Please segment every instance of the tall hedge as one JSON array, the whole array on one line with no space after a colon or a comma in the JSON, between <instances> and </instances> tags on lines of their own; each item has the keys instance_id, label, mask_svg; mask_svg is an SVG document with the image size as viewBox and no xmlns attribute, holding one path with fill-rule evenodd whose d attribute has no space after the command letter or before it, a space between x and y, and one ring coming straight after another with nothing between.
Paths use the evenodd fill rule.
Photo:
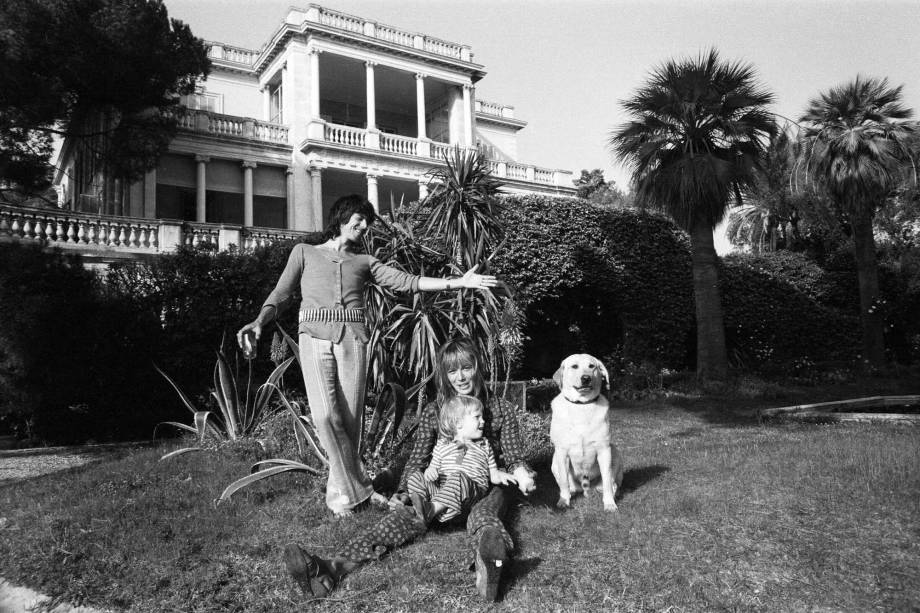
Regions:
<instances>
[{"instance_id":1,"label":"tall hedge","mask_svg":"<svg viewBox=\"0 0 920 613\"><path fill-rule=\"evenodd\" d=\"M141 432L136 426L138 419L153 412L154 401L151 395L151 372L143 366L149 363L148 343L156 337L156 320L137 312L125 301L105 293L96 275L84 267L80 256L14 243L0 246L0 419L0 429L50 443L70 443L89 439L108 440L149 436L151 429Z\"/></svg>"},{"instance_id":2,"label":"tall hedge","mask_svg":"<svg viewBox=\"0 0 920 613\"><path fill-rule=\"evenodd\" d=\"M587 351L603 357L622 352L623 357L636 362L649 361L669 367L681 367L686 363L687 339L693 325L689 251L686 236L665 218L646 212L600 207L579 199L526 195L505 196L503 217L508 237L507 245L496 258L495 271L516 289L516 298L526 307L529 339L521 374L532 376L552 374L562 357L572 352Z\"/></svg>"},{"instance_id":3,"label":"tall hedge","mask_svg":"<svg viewBox=\"0 0 920 613\"><path fill-rule=\"evenodd\" d=\"M190 393L205 394L210 386L217 352L224 338L229 350L236 346L236 330L256 317L262 304L278 280L294 242L282 241L247 253L235 249L219 252L186 248L146 261L136 261L113 266L106 279L108 290L132 303L136 311L148 314L159 321L159 331L152 341L154 361ZM296 331L296 305L284 313L280 322L290 334ZM265 359L254 361L260 381L271 364ZM272 329L258 348L262 357L268 357ZM308 242L315 243L320 239L318 234L308 236Z\"/></svg>"},{"instance_id":4,"label":"tall hedge","mask_svg":"<svg viewBox=\"0 0 920 613\"><path fill-rule=\"evenodd\" d=\"M693 369L695 354L694 307L688 237L668 219L652 213L595 206L583 200L531 195L504 198L508 243L495 262L496 272L516 287L518 300L526 307L528 341L520 375L547 376L567 353L586 351L604 358L618 357L634 363L646 362L659 367ZM761 256L741 255L722 258L720 281L729 353L736 367L755 369L796 368L813 362L856 358L858 323L854 309L855 275L854 269L823 269L803 255L783 252ZM891 296L902 295L892 286Z\"/></svg>"}]
</instances>

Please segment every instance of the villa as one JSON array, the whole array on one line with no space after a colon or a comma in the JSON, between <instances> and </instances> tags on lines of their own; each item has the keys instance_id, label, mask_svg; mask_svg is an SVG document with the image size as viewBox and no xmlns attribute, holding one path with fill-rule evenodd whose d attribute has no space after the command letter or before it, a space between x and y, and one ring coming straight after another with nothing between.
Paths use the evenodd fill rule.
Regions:
<instances>
[{"instance_id":1,"label":"villa","mask_svg":"<svg viewBox=\"0 0 920 613\"><path fill-rule=\"evenodd\" d=\"M452 147L479 148L508 191L574 195L571 171L542 168L518 161L517 134L527 123L515 117L513 106L477 100L475 86L485 75L483 66L474 62L471 47L407 31L312 4L305 8L292 8L266 44L256 51L216 42L208 43L212 72L194 94L184 97L178 110L179 130L157 167L137 183L122 186L97 172L76 143L66 139L60 151L55 179L61 210L0 210L0 234L45 239L88 252L101 249L116 258L118 253L160 252L182 244L214 243L222 248L234 243L244 248L321 229L334 198L347 193L362 193L383 213L394 203L414 201L426 197L429 170L444 164L444 156Z\"/></svg>"}]
</instances>

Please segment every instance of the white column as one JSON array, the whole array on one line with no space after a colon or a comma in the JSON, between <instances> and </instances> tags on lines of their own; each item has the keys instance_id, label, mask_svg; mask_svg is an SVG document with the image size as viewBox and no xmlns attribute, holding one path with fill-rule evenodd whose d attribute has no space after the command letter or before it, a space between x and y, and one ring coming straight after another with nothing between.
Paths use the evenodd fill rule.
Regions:
<instances>
[{"instance_id":1,"label":"white column","mask_svg":"<svg viewBox=\"0 0 920 613\"><path fill-rule=\"evenodd\" d=\"M206 222L206 165L210 160L209 156L196 155L195 160L197 164L196 191L196 221L201 222Z\"/></svg>"},{"instance_id":2,"label":"white column","mask_svg":"<svg viewBox=\"0 0 920 613\"><path fill-rule=\"evenodd\" d=\"M421 201L427 198L428 192L428 183L426 178L420 178L418 182L419 190L419 200Z\"/></svg>"},{"instance_id":3,"label":"white column","mask_svg":"<svg viewBox=\"0 0 920 613\"><path fill-rule=\"evenodd\" d=\"M418 138L422 139L426 138L426 132L425 117L426 113L425 108L425 99L424 74L417 73L415 76L417 88L417 103L418 125Z\"/></svg>"},{"instance_id":4,"label":"white column","mask_svg":"<svg viewBox=\"0 0 920 613\"><path fill-rule=\"evenodd\" d=\"M264 121L270 121L271 117L270 104L270 87L267 83L261 90L262 96L262 112Z\"/></svg>"},{"instance_id":5,"label":"white column","mask_svg":"<svg viewBox=\"0 0 920 613\"><path fill-rule=\"evenodd\" d=\"M322 169L317 167L311 167L309 171L311 180L311 196L314 215L314 220L316 224L317 230L323 230L324 226L323 211L322 186Z\"/></svg>"},{"instance_id":6,"label":"white column","mask_svg":"<svg viewBox=\"0 0 920 613\"><path fill-rule=\"evenodd\" d=\"M251 161L242 161L243 175L243 190L244 188L243 201L244 208L243 215L243 225L247 227L253 226L253 169L256 167L256 163Z\"/></svg>"},{"instance_id":7,"label":"white column","mask_svg":"<svg viewBox=\"0 0 920 613\"><path fill-rule=\"evenodd\" d=\"M463 85L463 110L464 132L465 145L470 147L474 146L472 124L472 85Z\"/></svg>"},{"instance_id":8,"label":"white column","mask_svg":"<svg viewBox=\"0 0 920 613\"><path fill-rule=\"evenodd\" d=\"M366 71L366 86L367 126L367 130L376 130L376 110L375 87L375 72L374 67L377 63L370 61L365 61Z\"/></svg>"},{"instance_id":9,"label":"white column","mask_svg":"<svg viewBox=\"0 0 920 613\"><path fill-rule=\"evenodd\" d=\"M286 221L288 229L295 229L294 201L294 168L289 165L286 169L286 203L287 219Z\"/></svg>"},{"instance_id":10,"label":"white column","mask_svg":"<svg viewBox=\"0 0 920 613\"><path fill-rule=\"evenodd\" d=\"M367 200L373 205L375 212L379 213L378 184L378 178L376 175L368 174L366 175L367 183Z\"/></svg>"},{"instance_id":11,"label":"white column","mask_svg":"<svg viewBox=\"0 0 920 613\"><path fill-rule=\"evenodd\" d=\"M310 50L311 96L311 108L312 118L316 120L320 120L320 85L319 58L320 50L314 48Z\"/></svg>"}]
</instances>

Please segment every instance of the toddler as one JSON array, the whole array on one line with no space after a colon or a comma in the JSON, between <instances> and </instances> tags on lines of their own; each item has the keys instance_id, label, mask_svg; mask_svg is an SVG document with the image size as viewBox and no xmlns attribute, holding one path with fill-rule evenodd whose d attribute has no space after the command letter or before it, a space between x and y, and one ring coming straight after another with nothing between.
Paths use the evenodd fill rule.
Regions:
<instances>
[{"instance_id":1,"label":"toddler","mask_svg":"<svg viewBox=\"0 0 920 613\"><path fill-rule=\"evenodd\" d=\"M483 435L484 424L482 403L473 396L458 395L448 400L440 410L439 419L439 438L433 450L431 463L424 472L416 471L407 477L407 487L414 509L426 525L435 520L445 522L469 511L473 504L487 494L490 484L502 484L517 483L513 475L498 469L492 448Z\"/></svg>"}]
</instances>

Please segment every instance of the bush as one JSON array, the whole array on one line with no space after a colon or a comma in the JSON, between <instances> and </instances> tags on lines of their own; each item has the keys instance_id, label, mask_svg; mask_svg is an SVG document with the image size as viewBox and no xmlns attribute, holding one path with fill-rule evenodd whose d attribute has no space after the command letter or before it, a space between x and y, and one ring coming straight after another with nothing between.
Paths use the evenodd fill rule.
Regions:
<instances>
[{"instance_id":1,"label":"bush","mask_svg":"<svg viewBox=\"0 0 920 613\"><path fill-rule=\"evenodd\" d=\"M156 322L137 313L126 302L107 295L93 272L85 269L80 256L42 249L39 245L14 244L0 245L0 414L4 429L34 442L60 443L131 438L141 435L137 423L150 415L152 403L152 372L146 377L142 365L149 362L148 343Z\"/></svg>"},{"instance_id":2,"label":"bush","mask_svg":"<svg viewBox=\"0 0 920 613\"><path fill-rule=\"evenodd\" d=\"M853 314L841 311L821 303L818 299L832 286L820 269L794 254L771 254L766 256L734 255L723 258L719 273L725 321L726 337L730 356L735 366L752 370L780 370L791 373L820 361L851 359L856 356L858 344L859 322Z\"/></svg>"},{"instance_id":3,"label":"bush","mask_svg":"<svg viewBox=\"0 0 920 613\"><path fill-rule=\"evenodd\" d=\"M676 367L686 363L687 337L693 326L689 251L686 237L667 219L645 212L596 206L578 199L528 195L505 196L503 217L509 242L495 260L496 273L515 287L517 301L526 308L528 341L521 373L527 376L550 376L564 356L578 351L603 356L620 351L636 362L647 360Z\"/></svg>"},{"instance_id":4,"label":"bush","mask_svg":"<svg viewBox=\"0 0 920 613\"><path fill-rule=\"evenodd\" d=\"M169 373L183 390L192 396L206 393L212 378L214 352L224 338L226 345L235 347L235 333L243 325L253 319L280 276L294 243L285 241L247 253L234 249L217 253L196 249L183 248L173 254L161 255L148 261L134 261L113 266L106 279L106 286L112 294L130 302L135 310L159 321L159 331L150 339L156 364ZM264 380L274 365L267 359L256 359L254 363L254 380ZM282 315L280 322L289 333L296 335L296 305ZM260 358L268 358L271 350L271 329L258 347ZM310 235L309 243L319 242L319 235ZM296 383L300 378L288 377L287 383ZM175 399L167 396L170 405L177 405Z\"/></svg>"}]
</instances>

